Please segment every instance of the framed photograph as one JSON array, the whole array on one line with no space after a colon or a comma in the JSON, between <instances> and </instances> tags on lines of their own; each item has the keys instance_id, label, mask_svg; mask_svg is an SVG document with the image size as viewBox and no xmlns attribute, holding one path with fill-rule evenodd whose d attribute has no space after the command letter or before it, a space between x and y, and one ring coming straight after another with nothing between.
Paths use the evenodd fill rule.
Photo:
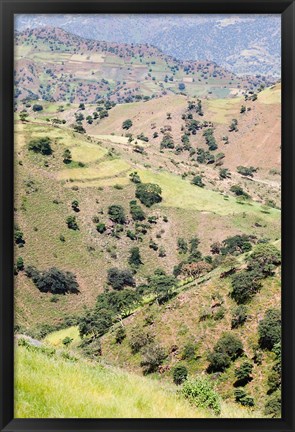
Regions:
<instances>
[{"instance_id":1,"label":"framed photograph","mask_svg":"<svg viewBox=\"0 0 295 432\"><path fill-rule=\"evenodd\" d=\"M1 290L1 431L230 431L294 431L294 122L294 1L145 1L1 1Z\"/></svg>"}]
</instances>

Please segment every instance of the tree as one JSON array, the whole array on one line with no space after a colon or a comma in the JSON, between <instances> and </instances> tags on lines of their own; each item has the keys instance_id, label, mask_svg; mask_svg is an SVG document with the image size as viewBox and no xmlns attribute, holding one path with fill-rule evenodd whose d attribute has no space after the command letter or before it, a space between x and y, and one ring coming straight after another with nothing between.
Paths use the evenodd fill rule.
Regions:
<instances>
[{"instance_id":1,"label":"tree","mask_svg":"<svg viewBox=\"0 0 295 432\"><path fill-rule=\"evenodd\" d=\"M106 309L95 309L91 311L87 310L80 318L79 321L79 332L81 337L87 336L91 336L96 339L104 335L109 329L112 325L113 321L112 320L112 313Z\"/></svg>"},{"instance_id":2,"label":"tree","mask_svg":"<svg viewBox=\"0 0 295 432\"><path fill-rule=\"evenodd\" d=\"M210 151L213 151L217 149L218 147L215 138L213 134L214 132L213 128L207 128L203 133L203 137L204 135L206 143L208 146Z\"/></svg>"},{"instance_id":3,"label":"tree","mask_svg":"<svg viewBox=\"0 0 295 432\"><path fill-rule=\"evenodd\" d=\"M132 354L134 354L138 353L141 349L147 345L152 344L154 341L154 337L151 333L140 327L134 327L131 332L129 344L132 352Z\"/></svg>"},{"instance_id":4,"label":"tree","mask_svg":"<svg viewBox=\"0 0 295 432\"><path fill-rule=\"evenodd\" d=\"M202 177L198 175L196 176L192 179L192 184L197 186L203 188L205 185L202 180Z\"/></svg>"},{"instance_id":5,"label":"tree","mask_svg":"<svg viewBox=\"0 0 295 432\"><path fill-rule=\"evenodd\" d=\"M232 282L231 280L232 288L231 296L238 304L242 304L247 302L259 291L261 287L261 283L259 279L260 279L256 272L250 271L242 271L232 276Z\"/></svg>"},{"instance_id":6,"label":"tree","mask_svg":"<svg viewBox=\"0 0 295 432\"><path fill-rule=\"evenodd\" d=\"M84 110L85 110L85 104L84 103L80 103L79 105L79 109Z\"/></svg>"},{"instance_id":7,"label":"tree","mask_svg":"<svg viewBox=\"0 0 295 432\"><path fill-rule=\"evenodd\" d=\"M85 128L81 125L77 125L79 124L75 125L74 126L74 130L75 132L83 134L87 132L86 131Z\"/></svg>"},{"instance_id":8,"label":"tree","mask_svg":"<svg viewBox=\"0 0 295 432\"><path fill-rule=\"evenodd\" d=\"M253 365L252 363L248 361L244 361L239 367L235 369L235 377L236 377L238 381L235 384L236 388L238 386L244 386L252 380L252 378L251 374L253 369Z\"/></svg>"},{"instance_id":9,"label":"tree","mask_svg":"<svg viewBox=\"0 0 295 432\"><path fill-rule=\"evenodd\" d=\"M122 125L122 128L127 130L131 128L133 124L131 120L129 119L128 119L124 121Z\"/></svg>"},{"instance_id":10,"label":"tree","mask_svg":"<svg viewBox=\"0 0 295 432\"><path fill-rule=\"evenodd\" d=\"M179 83L178 87L180 91L186 90L185 89L185 84L183 83Z\"/></svg>"},{"instance_id":11,"label":"tree","mask_svg":"<svg viewBox=\"0 0 295 432\"><path fill-rule=\"evenodd\" d=\"M163 137L161 142L160 144L160 148L168 148L173 149L175 147L173 139L171 134L170 133L166 133Z\"/></svg>"},{"instance_id":12,"label":"tree","mask_svg":"<svg viewBox=\"0 0 295 432\"><path fill-rule=\"evenodd\" d=\"M106 227L105 223L101 223L103 222L99 223L96 226L96 230L101 234L102 234L106 231Z\"/></svg>"},{"instance_id":13,"label":"tree","mask_svg":"<svg viewBox=\"0 0 295 432\"><path fill-rule=\"evenodd\" d=\"M266 311L263 321L262 319L259 324L258 328L259 340L259 344L262 349L272 350L276 344L278 344L281 340L281 314L279 310L275 309L270 309Z\"/></svg>"},{"instance_id":14,"label":"tree","mask_svg":"<svg viewBox=\"0 0 295 432\"><path fill-rule=\"evenodd\" d=\"M220 248L220 252L224 255L232 254L233 255L238 255L249 251L253 248L250 242L250 237L244 234L242 235L237 235L226 238L222 243L223 246Z\"/></svg>"},{"instance_id":15,"label":"tree","mask_svg":"<svg viewBox=\"0 0 295 432\"><path fill-rule=\"evenodd\" d=\"M131 271L129 270L121 270L117 268L109 268L107 274L107 282L116 290L121 290L126 286L135 286L135 282Z\"/></svg>"},{"instance_id":16,"label":"tree","mask_svg":"<svg viewBox=\"0 0 295 432\"><path fill-rule=\"evenodd\" d=\"M246 393L244 389L239 389L241 388L237 389L236 389L234 393L235 397L235 400L244 406L254 406L254 399Z\"/></svg>"},{"instance_id":17,"label":"tree","mask_svg":"<svg viewBox=\"0 0 295 432\"><path fill-rule=\"evenodd\" d=\"M121 344L122 342L126 337L126 332L125 327L120 326L116 332L115 339L116 343Z\"/></svg>"},{"instance_id":18,"label":"tree","mask_svg":"<svg viewBox=\"0 0 295 432\"><path fill-rule=\"evenodd\" d=\"M72 155L70 150L68 148L64 150L63 157L63 163L67 164L71 163L72 159Z\"/></svg>"},{"instance_id":19,"label":"tree","mask_svg":"<svg viewBox=\"0 0 295 432\"><path fill-rule=\"evenodd\" d=\"M120 224L124 224L126 221L125 212L123 207L119 205L111 205L108 209L108 213L112 221L117 223Z\"/></svg>"},{"instance_id":20,"label":"tree","mask_svg":"<svg viewBox=\"0 0 295 432\"><path fill-rule=\"evenodd\" d=\"M141 259L140 252L138 247L134 247L130 249L130 255L128 261L129 264L135 266L135 267L139 267L142 263L143 264Z\"/></svg>"},{"instance_id":21,"label":"tree","mask_svg":"<svg viewBox=\"0 0 295 432\"><path fill-rule=\"evenodd\" d=\"M137 171L133 172L129 175L129 176L132 182L136 184L141 183L141 181L140 177L137 172Z\"/></svg>"},{"instance_id":22,"label":"tree","mask_svg":"<svg viewBox=\"0 0 295 432\"><path fill-rule=\"evenodd\" d=\"M188 246L187 241L183 238L178 238L177 241L177 246L179 253L181 253L182 255L182 253L186 254L188 251Z\"/></svg>"},{"instance_id":23,"label":"tree","mask_svg":"<svg viewBox=\"0 0 295 432\"><path fill-rule=\"evenodd\" d=\"M219 176L221 180L228 178L232 177L231 176L231 175L228 169L226 168L220 168L219 172Z\"/></svg>"},{"instance_id":24,"label":"tree","mask_svg":"<svg viewBox=\"0 0 295 432\"><path fill-rule=\"evenodd\" d=\"M237 166L237 171L238 173L247 177L253 177L253 173L257 171L257 168L255 168L252 166L248 167L242 166Z\"/></svg>"},{"instance_id":25,"label":"tree","mask_svg":"<svg viewBox=\"0 0 295 432\"><path fill-rule=\"evenodd\" d=\"M93 123L93 119L91 115L88 115L86 118L86 120L88 124L92 124Z\"/></svg>"},{"instance_id":26,"label":"tree","mask_svg":"<svg viewBox=\"0 0 295 432\"><path fill-rule=\"evenodd\" d=\"M165 352L164 348L159 345L154 344L150 344L143 349L142 354L142 360L140 364L143 368L143 373L146 374L154 372L157 370L158 366L162 364L167 355Z\"/></svg>"},{"instance_id":27,"label":"tree","mask_svg":"<svg viewBox=\"0 0 295 432\"><path fill-rule=\"evenodd\" d=\"M15 229L14 232L14 239L15 243L19 246L23 246L25 243L24 236L23 232L18 229Z\"/></svg>"},{"instance_id":28,"label":"tree","mask_svg":"<svg viewBox=\"0 0 295 432\"><path fill-rule=\"evenodd\" d=\"M220 397L214 389L211 382L209 381L207 377L198 376L193 380L186 380L182 387L182 395L199 408L211 409L217 416L221 413Z\"/></svg>"},{"instance_id":29,"label":"tree","mask_svg":"<svg viewBox=\"0 0 295 432\"><path fill-rule=\"evenodd\" d=\"M34 112L41 111L43 110L43 106L39 104L34 104L32 108Z\"/></svg>"},{"instance_id":30,"label":"tree","mask_svg":"<svg viewBox=\"0 0 295 432\"><path fill-rule=\"evenodd\" d=\"M37 288L42 292L50 292L54 294L79 293L79 285L74 274L70 272L65 272L54 267L46 271L38 271L37 269L29 267L30 268L26 268L26 273L28 277L32 279Z\"/></svg>"},{"instance_id":31,"label":"tree","mask_svg":"<svg viewBox=\"0 0 295 432\"><path fill-rule=\"evenodd\" d=\"M152 292L155 293L159 304L162 304L168 301L173 295L173 290L176 284L176 280L174 276L167 275L165 271L161 269L156 269L153 276L148 277L148 282L151 288Z\"/></svg>"},{"instance_id":32,"label":"tree","mask_svg":"<svg viewBox=\"0 0 295 432\"><path fill-rule=\"evenodd\" d=\"M67 336L62 340L62 344L67 347L72 343L73 339L74 338L70 338L69 336Z\"/></svg>"},{"instance_id":33,"label":"tree","mask_svg":"<svg viewBox=\"0 0 295 432\"><path fill-rule=\"evenodd\" d=\"M67 225L69 229L75 230L79 230L78 223L77 225L76 217L74 216L68 216L66 220Z\"/></svg>"},{"instance_id":34,"label":"tree","mask_svg":"<svg viewBox=\"0 0 295 432\"><path fill-rule=\"evenodd\" d=\"M173 381L176 385L180 385L181 384L186 380L188 375L188 371L186 367L184 365L178 364L173 369Z\"/></svg>"},{"instance_id":35,"label":"tree","mask_svg":"<svg viewBox=\"0 0 295 432\"><path fill-rule=\"evenodd\" d=\"M238 131L237 124L238 126L238 122L237 119L233 119L231 125L229 127L229 132L236 131Z\"/></svg>"},{"instance_id":36,"label":"tree","mask_svg":"<svg viewBox=\"0 0 295 432\"><path fill-rule=\"evenodd\" d=\"M208 359L210 363L208 369L209 372L223 371L230 365L231 361L235 360L242 355L243 351L243 346L241 340L231 333L224 333L215 345L212 352L208 354Z\"/></svg>"},{"instance_id":37,"label":"tree","mask_svg":"<svg viewBox=\"0 0 295 432\"><path fill-rule=\"evenodd\" d=\"M281 254L279 250L273 245L269 243L262 243L257 245L247 260L249 270L261 272L264 277L273 275L274 270L276 266L278 266L281 262Z\"/></svg>"},{"instance_id":38,"label":"tree","mask_svg":"<svg viewBox=\"0 0 295 432\"><path fill-rule=\"evenodd\" d=\"M232 330L241 326L246 322L247 318L247 308L243 305L239 305L238 307L234 309L232 316L231 325Z\"/></svg>"},{"instance_id":39,"label":"tree","mask_svg":"<svg viewBox=\"0 0 295 432\"><path fill-rule=\"evenodd\" d=\"M244 196L245 198L249 198L249 195L243 190L241 186L237 185L233 185L230 189L230 191L234 193L237 196Z\"/></svg>"},{"instance_id":40,"label":"tree","mask_svg":"<svg viewBox=\"0 0 295 432\"><path fill-rule=\"evenodd\" d=\"M141 183L136 185L136 191L135 195L142 203L148 207L150 207L154 204L162 201L161 193L162 195L162 189L157 184L149 183Z\"/></svg>"},{"instance_id":41,"label":"tree","mask_svg":"<svg viewBox=\"0 0 295 432\"><path fill-rule=\"evenodd\" d=\"M246 111L246 107L243 105L242 104L240 111L241 114L245 112Z\"/></svg>"},{"instance_id":42,"label":"tree","mask_svg":"<svg viewBox=\"0 0 295 432\"><path fill-rule=\"evenodd\" d=\"M43 155L52 155L51 140L49 137L43 137L45 138L40 138L34 139L29 142L28 149L36 153L40 153Z\"/></svg>"}]
</instances>

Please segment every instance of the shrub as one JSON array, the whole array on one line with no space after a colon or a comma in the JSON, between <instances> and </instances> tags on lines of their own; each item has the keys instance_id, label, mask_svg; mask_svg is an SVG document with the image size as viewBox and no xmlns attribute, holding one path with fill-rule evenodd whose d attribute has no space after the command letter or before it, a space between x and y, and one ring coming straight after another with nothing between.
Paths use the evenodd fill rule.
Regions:
<instances>
[{"instance_id":1,"label":"shrub","mask_svg":"<svg viewBox=\"0 0 295 432\"><path fill-rule=\"evenodd\" d=\"M96 230L101 234L102 234L106 231L106 227L105 223L98 223L96 226Z\"/></svg>"},{"instance_id":2,"label":"shrub","mask_svg":"<svg viewBox=\"0 0 295 432\"><path fill-rule=\"evenodd\" d=\"M171 134L167 133L163 136L160 146L161 149L166 148L174 149L174 142L172 137Z\"/></svg>"},{"instance_id":3,"label":"shrub","mask_svg":"<svg viewBox=\"0 0 295 432\"><path fill-rule=\"evenodd\" d=\"M123 224L127 221L126 220L124 209L122 206L118 205L111 205L108 209L108 213L112 221L117 223L119 224Z\"/></svg>"},{"instance_id":4,"label":"shrub","mask_svg":"<svg viewBox=\"0 0 295 432\"><path fill-rule=\"evenodd\" d=\"M264 412L265 414L270 416L274 418L277 417L277 418L281 417L281 392L278 392L275 394L266 402Z\"/></svg>"},{"instance_id":5,"label":"shrub","mask_svg":"<svg viewBox=\"0 0 295 432\"><path fill-rule=\"evenodd\" d=\"M29 142L28 149L36 153L40 153L43 155L52 155L51 140L49 137L45 137L43 138L34 139Z\"/></svg>"},{"instance_id":6,"label":"shrub","mask_svg":"<svg viewBox=\"0 0 295 432\"><path fill-rule=\"evenodd\" d=\"M148 207L150 207L154 204L162 201L161 193L162 193L161 187L156 184L148 183L141 183L136 185L136 196L142 203Z\"/></svg>"},{"instance_id":7,"label":"shrub","mask_svg":"<svg viewBox=\"0 0 295 432\"><path fill-rule=\"evenodd\" d=\"M182 359L191 360L195 359L196 355L196 345L192 343L188 343L184 346L182 354Z\"/></svg>"},{"instance_id":8,"label":"shrub","mask_svg":"<svg viewBox=\"0 0 295 432\"><path fill-rule=\"evenodd\" d=\"M89 358L94 359L102 355L101 347L101 343L99 339L93 338L84 338L78 347L82 349L84 355Z\"/></svg>"},{"instance_id":9,"label":"shrub","mask_svg":"<svg viewBox=\"0 0 295 432\"><path fill-rule=\"evenodd\" d=\"M184 253L185 255L188 251L188 246L187 241L183 238L178 238L177 241L177 245L179 253Z\"/></svg>"},{"instance_id":10,"label":"shrub","mask_svg":"<svg viewBox=\"0 0 295 432\"><path fill-rule=\"evenodd\" d=\"M236 255L244 253L249 251L253 248L250 242L250 238L248 235L242 234L244 235L237 235L229 237L222 241L222 245L224 245L220 248L220 252L224 255L231 254Z\"/></svg>"},{"instance_id":11,"label":"shrub","mask_svg":"<svg viewBox=\"0 0 295 432\"><path fill-rule=\"evenodd\" d=\"M188 375L188 371L186 367L183 365L179 365L181 364L177 365L173 368L173 381L176 385L180 385L181 384L186 380Z\"/></svg>"},{"instance_id":12,"label":"shrub","mask_svg":"<svg viewBox=\"0 0 295 432\"><path fill-rule=\"evenodd\" d=\"M25 243L24 236L23 232L18 229L15 229L14 232L14 239L16 244L20 246L23 246Z\"/></svg>"},{"instance_id":13,"label":"shrub","mask_svg":"<svg viewBox=\"0 0 295 432\"><path fill-rule=\"evenodd\" d=\"M72 209L76 212L79 212L80 211L79 206L79 202L77 200L73 200L71 204Z\"/></svg>"},{"instance_id":14,"label":"shrub","mask_svg":"<svg viewBox=\"0 0 295 432\"><path fill-rule=\"evenodd\" d=\"M151 344L146 346L143 350L142 354L143 356L142 360L140 364L142 366L144 374L148 374L156 371L158 367L158 366L162 364L167 355L165 352L164 348L159 345L153 344Z\"/></svg>"},{"instance_id":15,"label":"shrub","mask_svg":"<svg viewBox=\"0 0 295 432\"><path fill-rule=\"evenodd\" d=\"M258 277L256 272L248 271L242 271L232 276L232 282L231 280L232 287L231 297L239 304L247 303L261 288L261 284Z\"/></svg>"},{"instance_id":16,"label":"shrub","mask_svg":"<svg viewBox=\"0 0 295 432\"><path fill-rule=\"evenodd\" d=\"M68 336L66 337L62 340L62 344L66 346L70 345L72 343L73 339L74 338L71 338Z\"/></svg>"},{"instance_id":17,"label":"shrub","mask_svg":"<svg viewBox=\"0 0 295 432\"><path fill-rule=\"evenodd\" d=\"M212 409L214 413L218 415L221 411L220 398L217 392L213 388L210 382L204 377L198 377L193 380L188 380L183 383L182 392L183 396L193 403L198 407Z\"/></svg>"},{"instance_id":18,"label":"shrub","mask_svg":"<svg viewBox=\"0 0 295 432\"><path fill-rule=\"evenodd\" d=\"M280 310L274 309L267 310L264 318L259 324L258 328L259 340L259 344L262 349L272 350L276 344L281 341L281 315Z\"/></svg>"},{"instance_id":19,"label":"shrub","mask_svg":"<svg viewBox=\"0 0 295 432\"><path fill-rule=\"evenodd\" d=\"M20 271L24 270L24 262L22 257L18 257L16 263L16 268L19 272Z\"/></svg>"},{"instance_id":20,"label":"shrub","mask_svg":"<svg viewBox=\"0 0 295 432\"><path fill-rule=\"evenodd\" d=\"M230 189L230 191L234 193L237 196L242 196L246 198L249 198L249 195L245 192L241 186L237 185L233 185Z\"/></svg>"},{"instance_id":21,"label":"shrub","mask_svg":"<svg viewBox=\"0 0 295 432\"><path fill-rule=\"evenodd\" d=\"M126 332L125 328L121 326L121 328L120 326L116 332L115 339L116 343L117 343L121 344L124 339L126 338Z\"/></svg>"},{"instance_id":22,"label":"shrub","mask_svg":"<svg viewBox=\"0 0 295 432\"><path fill-rule=\"evenodd\" d=\"M107 274L107 282L116 290L121 290L126 286L135 286L135 282L131 271L129 270L121 270L117 268L109 268Z\"/></svg>"},{"instance_id":23,"label":"shrub","mask_svg":"<svg viewBox=\"0 0 295 432\"><path fill-rule=\"evenodd\" d=\"M235 397L235 400L244 406L250 406L248 407L254 406L254 399L246 393L244 389L239 389L241 388L237 389L236 389L234 393Z\"/></svg>"},{"instance_id":24,"label":"shrub","mask_svg":"<svg viewBox=\"0 0 295 432\"><path fill-rule=\"evenodd\" d=\"M234 309L231 322L231 328L233 329L237 328L245 323L247 319L247 308L243 305L241 305Z\"/></svg>"},{"instance_id":25,"label":"shrub","mask_svg":"<svg viewBox=\"0 0 295 432\"><path fill-rule=\"evenodd\" d=\"M77 225L76 217L74 216L68 216L66 220L66 223L69 229L75 230L79 230L78 223Z\"/></svg>"}]
</instances>

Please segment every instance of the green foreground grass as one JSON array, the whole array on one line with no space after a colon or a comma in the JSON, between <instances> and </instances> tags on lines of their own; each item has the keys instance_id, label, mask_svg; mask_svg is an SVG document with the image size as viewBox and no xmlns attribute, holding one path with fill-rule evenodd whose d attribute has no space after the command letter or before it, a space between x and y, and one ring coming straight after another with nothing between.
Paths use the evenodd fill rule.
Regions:
<instances>
[{"instance_id":1,"label":"green foreground grass","mask_svg":"<svg viewBox=\"0 0 295 432\"><path fill-rule=\"evenodd\" d=\"M49 356L38 350L29 350L23 347L17 347L16 354L15 401L15 418L22 418L158 418L184 418L205 417L207 413L192 406L186 401L180 398L172 388L163 386L156 381L108 368L81 360L75 362L64 359L56 355Z\"/></svg>"}]
</instances>

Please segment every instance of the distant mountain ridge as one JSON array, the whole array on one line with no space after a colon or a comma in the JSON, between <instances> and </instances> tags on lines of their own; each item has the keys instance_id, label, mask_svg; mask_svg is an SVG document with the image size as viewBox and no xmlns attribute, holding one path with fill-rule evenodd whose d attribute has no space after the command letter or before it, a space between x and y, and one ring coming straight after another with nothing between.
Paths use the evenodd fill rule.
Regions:
<instances>
[{"instance_id":1,"label":"distant mountain ridge","mask_svg":"<svg viewBox=\"0 0 295 432\"><path fill-rule=\"evenodd\" d=\"M281 64L280 53L281 49L280 18L275 15L247 15L243 16L231 15L215 15L214 17L206 15L180 15L176 17L169 15L125 15L121 18L117 15L96 15L19 15L16 20L16 29L21 31L27 28L36 28L49 25L62 28L67 31L88 39L111 41L121 43L148 43L157 47L166 54L181 60L211 60L237 74L257 74L268 75L279 78L281 73Z\"/></svg>"}]
</instances>

